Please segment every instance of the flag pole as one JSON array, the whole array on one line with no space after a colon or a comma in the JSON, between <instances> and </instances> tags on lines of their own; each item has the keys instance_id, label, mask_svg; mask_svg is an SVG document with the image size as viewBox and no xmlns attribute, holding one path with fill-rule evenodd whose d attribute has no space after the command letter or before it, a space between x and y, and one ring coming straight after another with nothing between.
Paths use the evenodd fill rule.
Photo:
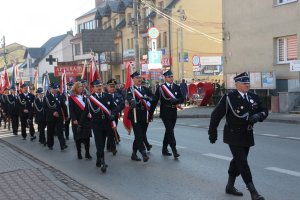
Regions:
<instances>
[{"instance_id":1,"label":"flag pole","mask_svg":"<svg viewBox=\"0 0 300 200\"><path fill-rule=\"evenodd\" d=\"M131 77L131 89L134 101L136 101L134 90L133 81ZM136 108L133 108L134 119L134 123L137 123ZM132 74L132 68L134 68L130 66L130 74ZM131 65L130 63L129 65Z\"/></svg>"}]
</instances>

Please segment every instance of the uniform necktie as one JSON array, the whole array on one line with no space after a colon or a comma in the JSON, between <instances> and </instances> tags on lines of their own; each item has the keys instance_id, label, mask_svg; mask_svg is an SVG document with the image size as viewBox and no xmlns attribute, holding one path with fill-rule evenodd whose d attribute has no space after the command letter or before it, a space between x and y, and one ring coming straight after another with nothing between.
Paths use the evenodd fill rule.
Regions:
<instances>
[{"instance_id":1,"label":"uniform necktie","mask_svg":"<svg viewBox=\"0 0 300 200\"><path fill-rule=\"evenodd\" d=\"M248 104L249 104L248 97L247 99L247 94L245 93L243 97L245 103Z\"/></svg>"}]
</instances>

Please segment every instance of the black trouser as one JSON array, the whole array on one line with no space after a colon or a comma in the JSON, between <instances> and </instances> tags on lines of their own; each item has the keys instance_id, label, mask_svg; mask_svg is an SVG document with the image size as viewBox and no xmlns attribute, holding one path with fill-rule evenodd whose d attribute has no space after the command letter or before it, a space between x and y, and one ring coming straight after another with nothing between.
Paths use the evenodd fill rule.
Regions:
<instances>
[{"instance_id":1,"label":"black trouser","mask_svg":"<svg viewBox=\"0 0 300 200\"><path fill-rule=\"evenodd\" d=\"M90 139L89 137L87 138L83 138L75 140L77 152L80 153L81 153L81 143L83 143L85 147L85 152L87 156L89 153L90 143Z\"/></svg>"},{"instance_id":2,"label":"black trouser","mask_svg":"<svg viewBox=\"0 0 300 200\"><path fill-rule=\"evenodd\" d=\"M229 176L231 176L235 177L240 175L241 174L243 181L247 184L251 182L252 182L252 177L250 169L248 163L247 159L250 147L246 147L240 146L229 145L229 147L232 153L233 157L233 158L230 163L230 165L228 171Z\"/></svg>"},{"instance_id":3,"label":"black trouser","mask_svg":"<svg viewBox=\"0 0 300 200\"><path fill-rule=\"evenodd\" d=\"M54 134L56 133L57 136L59 141L60 145L61 148L65 146L65 140L63 134L63 120L60 118L59 118L52 121L47 121L47 143L48 147L53 147L54 143Z\"/></svg>"},{"instance_id":4,"label":"black trouser","mask_svg":"<svg viewBox=\"0 0 300 200\"><path fill-rule=\"evenodd\" d=\"M144 152L145 150L145 148L143 138L145 138L146 133L148 125L148 123L146 122L140 122L134 123L132 120L132 125L135 137L134 141L133 142L133 152L136 153L138 149L140 152Z\"/></svg>"},{"instance_id":5,"label":"black trouser","mask_svg":"<svg viewBox=\"0 0 300 200\"><path fill-rule=\"evenodd\" d=\"M39 142L43 144L46 143L45 131L46 123L42 122L40 123L38 123L39 140Z\"/></svg>"},{"instance_id":6,"label":"black trouser","mask_svg":"<svg viewBox=\"0 0 300 200\"><path fill-rule=\"evenodd\" d=\"M70 117L69 119L65 121L64 125L65 135L66 138L69 138L69 127L71 119Z\"/></svg>"},{"instance_id":7,"label":"black trouser","mask_svg":"<svg viewBox=\"0 0 300 200\"><path fill-rule=\"evenodd\" d=\"M18 115L12 115L11 117L12 125L12 129L14 134L17 134L18 132L19 123L19 119Z\"/></svg>"},{"instance_id":8,"label":"black trouser","mask_svg":"<svg viewBox=\"0 0 300 200\"><path fill-rule=\"evenodd\" d=\"M109 133L110 135L111 129L110 127L104 127L103 128L104 124L93 124L92 127L97 152L97 159L104 158L104 150L106 138L106 137Z\"/></svg>"},{"instance_id":9,"label":"black trouser","mask_svg":"<svg viewBox=\"0 0 300 200\"><path fill-rule=\"evenodd\" d=\"M26 138L27 137L26 128L28 124L30 131L30 136L33 137L35 132L33 125L33 118L29 116L29 113L23 113L20 115L21 123L21 133L23 138Z\"/></svg>"},{"instance_id":10,"label":"black trouser","mask_svg":"<svg viewBox=\"0 0 300 200\"><path fill-rule=\"evenodd\" d=\"M116 142L117 138L116 138L115 134L118 134L113 131L115 130L111 130L111 133L108 133L107 138L107 150L114 151L112 150L116 150ZM115 131L117 131L116 129Z\"/></svg>"},{"instance_id":11,"label":"black trouser","mask_svg":"<svg viewBox=\"0 0 300 200\"><path fill-rule=\"evenodd\" d=\"M143 142L146 147L146 148L150 146L150 145L147 139L147 131L149 123L146 124L145 133L143 135Z\"/></svg>"},{"instance_id":12,"label":"black trouser","mask_svg":"<svg viewBox=\"0 0 300 200\"><path fill-rule=\"evenodd\" d=\"M175 148L176 146L176 142L174 132L174 128L176 123L176 119L168 119L162 118L163 124L164 122L165 129L165 133L163 141L163 148L167 148L167 147L169 144L171 148Z\"/></svg>"}]
</instances>

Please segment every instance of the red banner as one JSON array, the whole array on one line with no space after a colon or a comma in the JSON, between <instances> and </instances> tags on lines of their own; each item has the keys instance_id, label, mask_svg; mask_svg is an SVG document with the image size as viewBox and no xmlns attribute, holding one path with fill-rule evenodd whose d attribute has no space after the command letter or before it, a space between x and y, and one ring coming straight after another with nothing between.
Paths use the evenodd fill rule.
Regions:
<instances>
[{"instance_id":1,"label":"red banner","mask_svg":"<svg viewBox=\"0 0 300 200\"><path fill-rule=\"evenodd\" d=\"M83 65L74 65L70 66L55 66L54 69L54 75L55 77L59 77L63 74L64 70L65 70L67 78L68 77L72 77L81 76L82 74L83 69Z\"/></svg>"}]
</instances>

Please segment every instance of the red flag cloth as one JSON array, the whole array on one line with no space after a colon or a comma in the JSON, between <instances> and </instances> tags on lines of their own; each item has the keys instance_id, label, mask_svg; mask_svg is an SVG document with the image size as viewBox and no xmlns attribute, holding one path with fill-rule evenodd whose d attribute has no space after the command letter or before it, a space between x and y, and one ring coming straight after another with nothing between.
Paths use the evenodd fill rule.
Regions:
<instances>
[{"instance_id":1,"label":"red flag cloth","mask_svg":"<svg viewBox=\"0 0 300 200\"><path fill-rule=\"evenodd\" d=\"M22 93L22 86L23 82L21 76L19 78L19 86L18 90L19 88L19 93Z\"/></svg>"},{"instance_id":2,"label":"red flag cloth","mask_svg":"<svg viewBox=\"0 0 300 200\"><path fill-rule=\"evenodd\" d=\"M95 80L101 80L99 71L98 71L95 59L93 56L91 60L90 71L90 77L89 82L90 80L89 84L90 82L90 91L92 91L92 88L91 83Z\"/></svg>"},{"instance_id":3,"label":"red flag cloth","mask_svg":"<svg viewBox=\"0 0 300 200\"><path fill-rule=\"evenodd\" d=\"M125 107L123 111L124 115L123 113L123 124L125 128L128 132L129 135L131 132L132 126L131 121L128 119L129 109L130 111L130 107L127 102L125 105Z\"/></svg>"},{"instance_id":4,"label":"red flag cloth","mask_svg":"<svg viewBox=\"0 0 300 200\"><path fill-rule=\"evenodd\" d=\"M85 60L84 64L83 69L81 76L81 80L87 80L87 65L86 67L87 64Z\"/></svg>"},{"instance_id":5,"label":"red flag cloth","mask_svg":"<svg viewBox=\"0 0 300 200\"><path fill-rule=\"evenodd\" d=\"M2 87L2 94L5 88L9 88L10 84L9 83L9 79L6 66L5 66L4 70L4 74L3 81L4 81Z\"/></svg>"},{"instance_id":6,"label":"red flag cloth","mask_svg":"<svg viewBox=\"0 0 300 200\"><path fill-rule=\"evenodd\" d=\"M128 63L127 70L126 82L124 88L126 90L131 87L132 83L131 76L130 78L131 72L131 65L130 64L132 63Z\"/></svg>"}]
</instances>

